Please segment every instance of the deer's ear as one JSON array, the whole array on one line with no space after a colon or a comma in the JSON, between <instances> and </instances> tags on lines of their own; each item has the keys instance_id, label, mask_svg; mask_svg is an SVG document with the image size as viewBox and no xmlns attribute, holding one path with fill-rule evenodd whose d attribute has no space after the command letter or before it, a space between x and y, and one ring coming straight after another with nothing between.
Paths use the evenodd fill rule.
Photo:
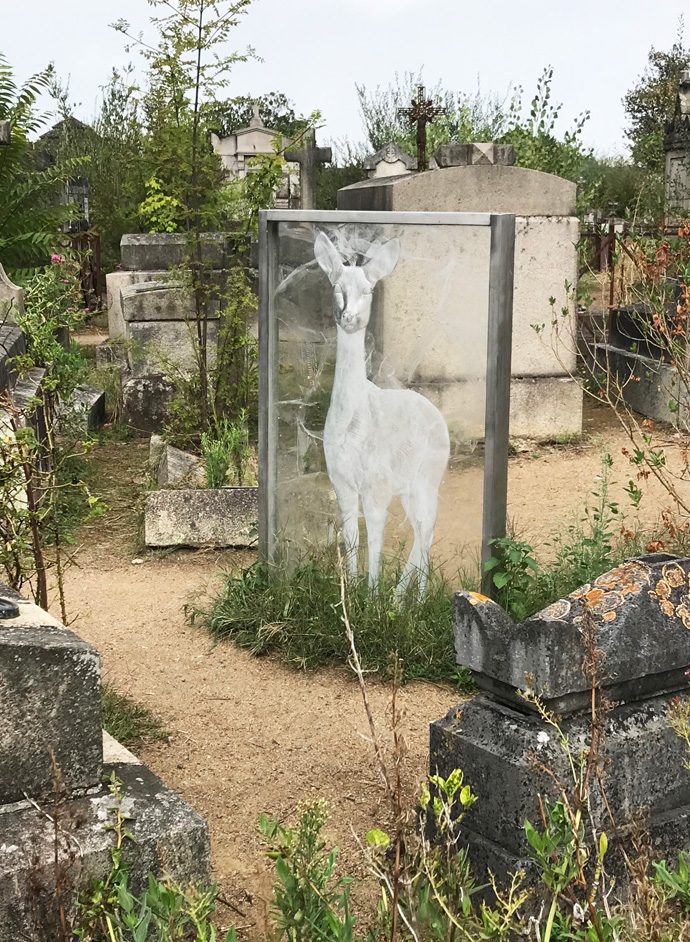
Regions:
<instances>
[{"instance_id":1,"label":"deer's ear","mask_svg":"<svg viewBox=\"0 0 690 942\"><path fill-rule=\"evenodd\" d=\"M395 238L383 244L378 246L371 250L369 260L363 265L363 270L370 283L374 285L380 280L390 274L395 268L400 256L401 247L399 239Z\"/></svg>"},{"instance_id":2,"label":"deer's ear","mask_svg":"<svg viewBox=\"0 0 690 942\"><path fill-rule=\"evenodd\" d=\"M341 257L329 239L323 232L319 232L316 236L314 244L314 253L316 260L320 267L328 277L331 284L335 285L340 278L344 267Z\"/></svg>"}]
</instances>

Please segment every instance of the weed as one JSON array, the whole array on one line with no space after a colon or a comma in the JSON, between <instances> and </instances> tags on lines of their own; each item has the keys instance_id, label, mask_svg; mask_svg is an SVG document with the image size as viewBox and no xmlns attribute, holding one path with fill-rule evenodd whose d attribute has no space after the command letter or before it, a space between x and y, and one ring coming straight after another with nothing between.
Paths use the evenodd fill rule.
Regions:
<instances>
[{"instance_id":1,"label":"weed","mask_svg":"<svg viewBox=\"0 0 690 942\"><path fill-rule=\"evenodd\" d=\"M116 691L110 683L103 683L102 688L102 723L105 730L118 741L128 747L136 747L148 742L167 741L169 737L160 720L147 708L136 703L131 698Z\"/></svg>"},{"instance_id":2,"label":"weed","mask_svg":"<svg viewBox=\"0 0 690 942\"><path fill-rule=\"evenodd\" d=\"M237 575L230 576L209 612L188 611L191 616L200 620L216 638L228 638L257 654L277 653L287 663L303 669L325 664L347 663L350 651L341 623L340 575L333 554L325 553L319 557L305 560L290 571L261 561ZM348 603L357 627L357 643L364 669L376 671L382 678L391 676L395 657L400 659L405 681L420 678L441 682L469 683L467 673L456 668L453 651L451 586L438 571L431 571L427 596L421 601L411 592L401 606L393 595L398 576L389 565L382 573L377 587L371 590L363 576L348 584Z\"/></svg>"}]
</instances>

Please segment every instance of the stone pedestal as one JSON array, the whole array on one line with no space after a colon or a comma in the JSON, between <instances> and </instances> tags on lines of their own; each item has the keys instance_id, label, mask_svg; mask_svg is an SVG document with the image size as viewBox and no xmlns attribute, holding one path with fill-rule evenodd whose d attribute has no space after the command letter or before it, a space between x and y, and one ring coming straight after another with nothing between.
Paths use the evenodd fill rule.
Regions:
<instances>
[{"instance_id":1,"label":"stone pedestal","mask_svg":"<svg viewBox=\"0 0 690 942\"><path fill-rule=\"evenodd\" d=\"M0 620L0 940L53 938L46 914L55 910L55 886L58 879L68 917L80 891L94 878L104 879L111 869L113 798L103 781L113 773L122 784L127 826L133 837L124 841L123 853L130 867L131 887L136 894L145 887L149 872L169 875L182 883L208 880L210 851L207 825L183 800L164 786L146 767L109 737L102 735L100 712L101 694L99 656L95 650L47 613L0 584L0 597L14 603L19 614Z\"/></svg>"},{"instance_id":2,"label":"stone pedestal","mask_svg":"<svg viewBox=\"0 0 690 942\"><path fill-rule=\"evenodd\" d=\"M553 730L519 693L528 689L536 692L546 709L557 715L575 757L591 743L591 681L584 667L587 656L585 638L590 636L601 656L599 685L611 707L605 719L601 750L603 795L597 778L591 778L592 819L611 841L608 867L624 878L620 852L634 827L647 827L654 854L671 855L690 846L690 775L685 768L685 745L669 727L668 712L672 698L689 691L686 672L690 657L690 559L656 555L629 561L518 625L497 605L474 592L457 594L454 627L457 662L471 669L480 693L430 726L430 769L444 776L459 766L479 799L467 815L463 825L477 877L490 869L502 878L529 865L523 822L540 823L539 796L557 798L552 772L566 784L571 782L567 757ZM614 831L608 808L617 823Z\"/></svg>"},{"instance_id":3,"label":"stone pedestal","mask_svg":"<svg viewBox=\"0 0 690 942\"><path fill-rule=\"evenodd\" d=\"M512 148L490 144L449 144L442 146L434 156L442 169L369 179L338 191L338 210L514 213L516 221L510 422L511 436L545 439L582 433L582 388L576 376L576 319L573 293L566 286L576 287L578 274L577 251L579 224L576 214L576 184L551 174L512 166ZM462 362L467 353L462 329L443 348L444 371L440 374L425 345L412 350L409 339L420 326L413 294L399 306L399 331L384 344L381 352L398 364L402 375L408 374L422 394L424 385L433 384L440 399L455 396L467 378ZM466 272L465 282L474 276L489 277L486 250L480 243L470 259L457 254L461 271ZM550 298L559 317L561 336L568 339L554 351L549 327L539 336L531 325L550 324L553 316ZM453 318L464 323L480 317L477 307L457 304ZM421 237L420 260L434 252ZM422 280L417 290L426 290Z\"/></svg>"}]
</instances>

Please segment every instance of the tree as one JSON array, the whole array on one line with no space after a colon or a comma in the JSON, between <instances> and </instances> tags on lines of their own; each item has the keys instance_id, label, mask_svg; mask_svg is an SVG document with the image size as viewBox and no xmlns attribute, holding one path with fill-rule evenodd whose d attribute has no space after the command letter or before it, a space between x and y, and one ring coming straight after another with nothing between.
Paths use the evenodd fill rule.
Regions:
<instances>
[{"instance_id":1,"label":"tree","mask_svg":"<svg viewBox=\"0 0 690 942\"><path fill-rule=\"evenodd\" d=\"M286 137L292 137L305 130L309 124L309 118L296 114L293 103L281 92L269 92L263 95L255 96L246 95L233 97L225 101L208 103L203 106L204 118L208 125L215 128L220 137L227 136L237 130L248 126L253 115L254 107L258 108L259 115L265 127L280 133Z\"/></svg>"},{"instance_id":2,"label":"tree","mask_svg":"<svg viewBox=\"0 0 690 942\"><path fill-rule=\"evenodd\" d=\"M646 69L623 99L629 124L626 133L629 141L634 162L652 174L662 175L664 164L663 140L665 124L673 117L680 78L683 71L690 68L690 49L685 45L683 18L679 22L677 36L670 50L650 49Z\"/></svg>"},{"instance_id":3,"label":"tree","mask_svg":"<svg viewBox=\"0 0 690 942\"><path fill-rule=\"evenodd\" d=\"M52 69L48 68L32 77L22 87L15 84L11 67L0 53L0 120L9 120L12 128L10 144L0 147L0 263L16 277L46 264L59 241L60 226L73 216L73 208L58 202L60 191L71 178L78 176L83 172L85 161L76 159L59 161L44 170L36 170L33 165L30 137L47 122L47 115L36 112L36 98L48 87L52 77Z\"/></svg>"}]
</instances>

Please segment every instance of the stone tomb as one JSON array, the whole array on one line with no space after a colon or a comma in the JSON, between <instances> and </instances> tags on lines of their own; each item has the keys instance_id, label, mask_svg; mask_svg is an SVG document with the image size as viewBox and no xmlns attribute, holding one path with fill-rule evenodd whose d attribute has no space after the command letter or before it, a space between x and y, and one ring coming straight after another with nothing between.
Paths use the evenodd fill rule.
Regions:
<instances>
[{"instance_id":1,"label":"stone tomb","mask_svg":"<svg viewBox=\"0 0 690 942\"><path fill-rule=\"evenodd\" d=\"M15 606L0 620L0 939L48 938L45 925L37 924L40 912L49 909L55 883L55 830L50 816L59 815L58 853L70 901L91 878L104 878L109 871L113 834L106 826L112 820L113 800L103 780L113 774L122 782L129 828L135 839L124 843L124 854L130 865L133 892L141 892L148 872L165 873L182 882L208 880L209 840L206 823L134 757L101 731L101 687L99 654L49 614L0 585L0 597ZM59 809L55 807L56 777L63 783Z\"/></svg>"},{"instance_id":2,"label":"stone tomb","mask_svg":"<svg viewBox=\"0 0 690 942\"><path fill-rule=\"evenodd\" d=\"M174 270L186 264L190 252L187 235L180 233L164 234L124 234L121 241L122 270L106 275L109 339L98 360L105 365L114 364L120 367L123 395L123 413L129 424L142 431L159 431L164 421L173 389L173 375L180 372L188 374L194 370L196 362L195 353L196 328L194 298L184 288ZM222 290L228 258L227 237L222 233L203 234L202 260L213 287ZM214 366L218 337L218 303L212 299L208 323L208 345L209 367Z\"/></svg>"},{"instance_id":3,"label":"stone tomb","mask_svg":"<svg viewBox=\"0 0 690 942\"><path fill-rule=\"evenodd\" d=\"M577 285L577 249L576 184L556 176L510 165L513 159L512 149L492 144L450 144L440 147L434 158L441 169L374 178L341 189L338 194L338 210L348 210L511 213L516 215L515 269L510 420L511 436L545 439L582 432L582 389L576 378L575 306L564 284ZM401 332L384 338L384 352L396 363L398 376L416 385L433 385L444 398L462 396L459 388L463 382L462 361L465 351L461 331L445 345L443 371L433 359L411 357L399 341L416 329L416 313L399 298ZM551 346L549 298L555 298L555 311L568 310L569 325L562 326L562 336L573 338L567 343L560 342L557 354ZM548 327L539 337L531 325L545 323Z\"/></svg>"},{"instance_id":4,"label":"stone tomb","mask_svg":"<svg viewBox=\"0 0 690 942\"><path fill-rule=\"evenodd\" d=\"M591 782L591 808L597 828L606 831L611 845L606 867L624 878L620 850L635 827L647 827L654 856L674 855L677 850L690 848L690 775L685 768L685 744L669 727L668 712L672 698L688 692L687 668L690 661L690 559L657 554L628 561L518 625L499 606L483 596L464 592L456 595L454 631L457 663L470 668L480 693L430 726L430 770L445 776L460 767L479 799L464 819L463 830L478 877L490 869L502 879L521 868L529 869L528 848L523 828L525 818L540 827L539 795L555 798L553 781L539 767L551 769L567 784L571 783L566 757L553 731L519 692L534 690L546 709L558 715L575 755L590 743L591 681L583 668L588 634L601 652L600 686L613 709L606 715L601 754L604 764L603 791L619 830L614 831L595 777Z\"/></svg>"}]
</instances>

